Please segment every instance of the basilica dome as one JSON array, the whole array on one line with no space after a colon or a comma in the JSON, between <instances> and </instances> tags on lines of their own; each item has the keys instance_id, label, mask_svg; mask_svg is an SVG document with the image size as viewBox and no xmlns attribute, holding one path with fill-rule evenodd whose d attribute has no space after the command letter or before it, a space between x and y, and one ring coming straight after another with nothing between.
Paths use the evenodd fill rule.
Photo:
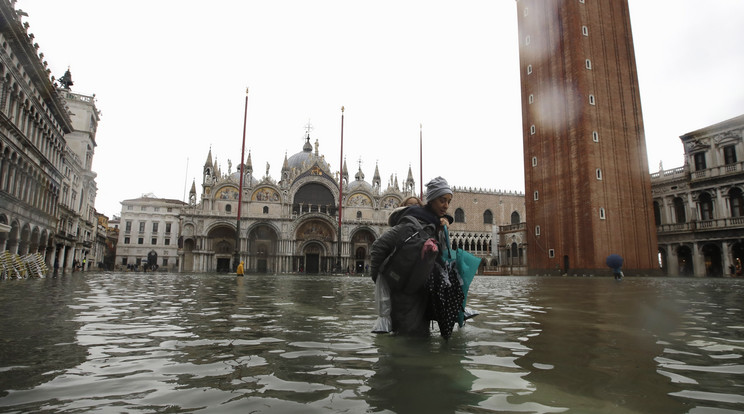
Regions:
<instances>
[{"instance_id":1,"label":"basilica dome","mask_svg":"<svg viewBox=\"0 0 744 414\"><path fill-rule=\"evenodd\" d=\"M369 193L373 193L373 186L369 183L364 180L365 176L361 169L361 164L359 170L355 176L355 181L350 182L348 185L348 191L364 191Z\"/></svg>"},{"instance_id":2,"label":"basilica dome","mask_svg":"<svg viewBox=\"0 0 744 414\"><path fill-rule=\"evenodd\" d=\"M313 146L310 142L309 133L306 137L306 141L301 152L296 153L287 159L287 167L291 170L295 170L301 172L317 163L321 168L327 172L331 172L330 165L325 161L324 157L319 155L318 150L319 143L316 139L315 146L315 150L313 153Z\"/></svg>"}]
</instances>

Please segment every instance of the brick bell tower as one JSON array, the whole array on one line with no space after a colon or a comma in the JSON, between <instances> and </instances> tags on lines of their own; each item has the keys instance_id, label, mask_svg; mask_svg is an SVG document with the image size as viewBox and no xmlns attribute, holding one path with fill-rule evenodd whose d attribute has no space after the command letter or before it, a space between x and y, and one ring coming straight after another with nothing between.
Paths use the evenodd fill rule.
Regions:
<instances>
[{"instance_id":1,"label":"brick bell tower","mask_svg":"<svg viewBox=\"0 0 744 414\"><path fill-rule=\"evenodd\" d=\"M652 274L658 271L656 229L654 223L650 180L639 89L627 0L516 0L518 17L522 104L528 263L529 274L610 274L604 260L610 254L620 254L624 259L623 271L627 274Z\"/></svg>"}]
</instances>

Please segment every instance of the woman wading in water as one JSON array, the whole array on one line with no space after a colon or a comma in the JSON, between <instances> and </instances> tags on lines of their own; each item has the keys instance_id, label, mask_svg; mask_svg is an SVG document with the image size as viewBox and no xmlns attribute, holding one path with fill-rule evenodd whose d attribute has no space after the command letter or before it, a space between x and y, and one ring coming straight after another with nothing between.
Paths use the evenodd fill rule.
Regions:
<instances>
[{"instance_id":1,"label":"woman wading in water","mask_svg":"<svg viewBox=\"0 0 744 414\"><path fill-rule=\"evenodd\" d=\"M398 334L418 336L429 335L429 317L427 310L429 303L429 293L425 283L428 278L435 260L442 261L439 252L445 247L442 232L444 226L452 222L452 217L447 215L447 210L452 199L453 193L446 180L440 176L427 183L426 204L422 207L416 204L400 207L392 212L387 224L394 226L373 243L371 250L371 258L370 273L373 280L377 282L378 277L387 277L380 274L383 263L391 254L405 242L405 237L409 237L411 229L424 234L426 238L434 239L423 247L426 258L411 259L416 261L416 265L407 275L400 275L406 282L402 288L396 288L394 284L390 288L390 295L392 331Z\"/></svg>"}]
</instances>

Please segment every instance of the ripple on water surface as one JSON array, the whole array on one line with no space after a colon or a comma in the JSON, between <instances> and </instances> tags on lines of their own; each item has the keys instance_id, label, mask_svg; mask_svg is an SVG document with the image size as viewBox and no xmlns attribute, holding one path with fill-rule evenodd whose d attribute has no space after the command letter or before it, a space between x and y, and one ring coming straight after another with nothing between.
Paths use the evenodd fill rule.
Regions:
<instances>
[{"instance_id":1,"label":"ripple on water surface","mask_svg":"<svg viewBox=\"0 0 744 414\"><path fill-rule=\"evenodd\" d=\"M659 413L744 411L742 345L744 279L650 279L627 277L619 284L608 278L476 277L468 296L468 306L480 313L446 341L439 337L435 326L431 338L405 338L369 333L376 316L372 281L359 277L272 275L245 276L132 273L77 273L56 278L0 281L1 331L4 346L0 350L0 411L52 411L233 412L476 412L608 412Z\"/></svg>"}]
</instances>

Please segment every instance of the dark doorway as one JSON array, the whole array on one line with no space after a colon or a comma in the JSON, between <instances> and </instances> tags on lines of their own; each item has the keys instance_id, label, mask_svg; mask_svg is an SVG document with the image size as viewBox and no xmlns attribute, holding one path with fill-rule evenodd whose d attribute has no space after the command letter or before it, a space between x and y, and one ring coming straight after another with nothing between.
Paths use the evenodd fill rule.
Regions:
<instances>
[{"instance_id":1,"label":"dark doorway","mask_svg":"<svg viewBox=\"0 0 744 414\"><path fill-rule=\"evenodd\" d=\"M723 274L722 257L720 248L714 244L708 244L703 247L702 251L703 251L706 269L706 276L715 277L721 277Z\"/></svg>"},{"instance_id":2,"label":"dark doorway","mask_svg":"<svg viewBox=\"0 0 744 414\"><path fill-rule=\"evenodd\" d=\"M306 256L306 273L311 274L317 274L319 271L320 254L315 254L307 253Z\"/></svg>"},{"instance_id":3,"label":"dark doorway","mask_svg":"<svg viewBox=\"0 0 744 414\"><path fill-rule=\"evenodd\" d=\"M267 268L268 268L267 264L267 260L264 258L259 258L257 262L257 272L260 273L267 273Z\"/></svg>"},{"instance_id":4,"label":"dark doorway","mask_svg":"<svg viewBox=\"0 0 744 414\"><path fill-rule=\"evenodd\" d=\"M217 261L217 266L216 271L220 273L226 273L230 272L230 265L231 259L229 258L218 258Z\"/></svg>"},{"instance_id":5,"label":"dark doorway","mask_svg":"<svg viewBox=\"0 0 744 414\"><path fill-rule=\"evenodd\" d=\"M564 255L563 260L564 270L564 274L568 274L569 270L569 257L568 255Z\"/></svg>"},{"instance_id":6,"label":"dark doorway","mask_svg":"<svg viewBox=\"0 0 744 414\"><path fill-rule=\"evenodd\" d=\"M677 253L679 268L679 276L693 276L693 267L692 254L690 248L686 246L681 246L677 249Z\"/></svg>"},{"instance_id":7,"label":"dark doorway","mask_svg":"<svg viewBox=\"0 0 744 414\"><path fill-rule=\"evenodd\" d=\"M157 269L157 262L158 256L156 252L154 251L150 251L152 252L148 253L147 260L147 268L153 270Z\"/></svg>"}]
</instances>

